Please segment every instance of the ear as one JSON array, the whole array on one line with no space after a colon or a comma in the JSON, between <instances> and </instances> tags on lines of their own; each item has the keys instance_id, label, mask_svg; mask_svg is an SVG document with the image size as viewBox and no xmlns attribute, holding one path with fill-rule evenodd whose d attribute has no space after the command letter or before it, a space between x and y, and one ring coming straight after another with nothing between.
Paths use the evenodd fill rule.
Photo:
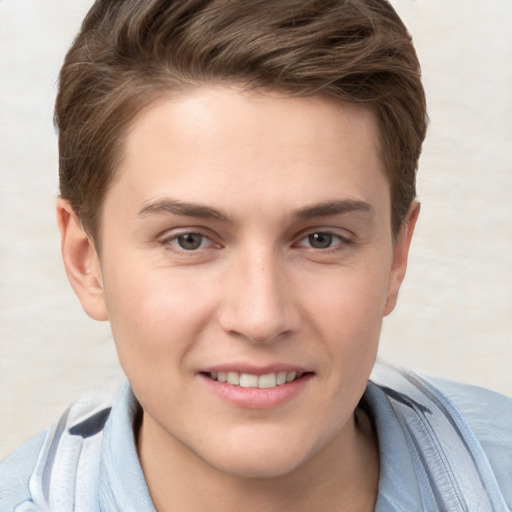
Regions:
<instances>
[{"instance_id":1,"label":"ear","mask_svg":"<svg viewBox=\"0 0 512 512\"><path fill-rule=\"evenodd\" d=\"M67 276L72 287L81 303L84 310L91 318L102 321L108 319L108 315L104 296L100 262L94 243L84 231L73 209L66 200L58 199L56 210L57 216L57 221L61 236L61 252Z\"/></svg>"},{"instance_id":2,"label":"ear","mask_svg":"<svg viewBox=\"0 0 512 512\"><path fill-rule=\"evenodd\" d=\"M407 265L409 250L413 233L420 210L420 202L414 201L409 210L406 218L403 223L394 245L392 265L388 285L388 292L387 299L384 310L384 316L389 315L395 308L397 301L399 290L405 276Z\"/></svg>"}]
</instances>

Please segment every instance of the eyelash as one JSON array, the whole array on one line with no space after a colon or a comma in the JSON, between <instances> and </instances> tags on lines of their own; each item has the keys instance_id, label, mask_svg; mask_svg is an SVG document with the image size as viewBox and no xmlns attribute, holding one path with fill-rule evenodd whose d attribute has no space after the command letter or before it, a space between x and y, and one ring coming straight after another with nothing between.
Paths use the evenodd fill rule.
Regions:
<instances>
[{"instance_id":1,"label":"eyelash","mask_svg":"<svg viewBox=\"0 0 512 512\"><path fill-rule=\"evenodd\" d=\"M337 252L344 249L352 243L350 239L339 234L326 230L317 230L304 233L296 244L296 245L300 247L306 247L311 250L318 251L325 253ZM330 240L331 244L327 247L321 248L311 246L311 237L315 237L313 236L318 235L327 236ZM309 241L309 245L306 246L301 244L305 241Z\"/></svg>"},{"instance_id":2,"label":"eyelash","mask_svg":"<svg viewBox=\"0 0 512 512\"><path fill-rule=\"evenodd\" d=\"M168 236L160 241L160 245L174 251L178 253L187 253L192 254L206 247L202 247L205 241L210 241L211 244L220 247L220 245L213 242L209 236L199 231L190 230ZM187 249L178 246L180 239L187 236L197 236L201 238L200 246L194 249Z\"/></svg>"},{"instance_id":3,"label":"eyelash","mask_svg":"<svg viewBox=\"0 0 512 512\"><path fill-rule=\"evenodd\" d=\"M338 252L351 245L352 241L348 238L327 230L315 230L307 232L301 234L297 241L293 245L296 247L304 247L309 250L316 251L323 253L327 253ZM175 234L167 237L160 241L160 245L177 253L186 254L193 254L202 249L208 249L212 247L203 247L205 242L209 241L213 248L220 248L221 244L216 244L208 235L198 231L190 230ZM196 236L201 238L199 247L187 249L179 245L182 238L187 236ZM311 246L311 237L320 235L329 238L329 245L322 248ZM309 241L309 246L303 243Z\"/></svg>"}]
</instances>

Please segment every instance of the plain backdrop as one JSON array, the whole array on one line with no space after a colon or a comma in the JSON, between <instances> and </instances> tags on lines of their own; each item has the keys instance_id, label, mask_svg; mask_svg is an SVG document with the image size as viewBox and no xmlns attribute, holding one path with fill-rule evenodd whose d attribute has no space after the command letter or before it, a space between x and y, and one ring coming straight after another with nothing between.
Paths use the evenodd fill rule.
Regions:
<instances>
[{"instance_id":1,"label":"plain backdrop","mask_svg":"<svg viewBox=\"0 0 512 512\"><path fill-rule=\"evenodd\" d=\"M512 395L512 262L512 0L393 0L393 4L410 29L421 61L431 121L418 176L418 193L423 206L398 309L385 321L381 347L382 358L429 374L482 385ZM66 280L61 262L54 209L58 189L56 139L52 124L52 111L59 65L91 0L0 0L0 458L53 421L81 393L93 390L114 393L123 381L108 325L94 322L83 313Z\"/></svg>"}]
</instances>

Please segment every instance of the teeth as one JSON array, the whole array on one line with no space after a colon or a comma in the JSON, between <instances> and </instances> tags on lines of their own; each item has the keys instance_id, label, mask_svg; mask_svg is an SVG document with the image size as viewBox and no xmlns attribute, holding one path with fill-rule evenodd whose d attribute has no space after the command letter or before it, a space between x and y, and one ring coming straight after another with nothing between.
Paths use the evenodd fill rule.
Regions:
<instances>
[{"instance_id":1,"label":"teeth","mask_svg":"<svg viewBox=\"0 0 512 512\"><path fill-rule=\"evenodd\" d=\"M281 371L277 373L271 373L259 376L247 373L229 372L213 372L209 374L210 378L219 382L238 386L248 388L271 388L292 382L301 375L294 371L289 372Z\"/></svg>"},{"instance_id":2,"label":"teeth","mask_svg":"<svg viewBox=\"0 0 512 512\"><path fill-rule=\"evenodd\" d=\"M287 379L287 372L283 371L282 371L277 374L276 382L277 380L277 385L281 385L286 383Z\"/></svg>"},{"instance_id":3,"label":"teeth","mask_svg":"<svg viewBox=\"0 0 512 512\"><path fill-rule=\"evenodd\" d=\"M287 382L291 382L296 379L297 373L295 371L291 371L293 372L288 373L286 378Z\"/></svg>"},{"instance_id":4,"label":"teeth","mask_svg":"<svg viewBox=\"0 0 512 512\"><path fill-rule=\"evenodd\" d=\"M236 372L227 372L227 383L230 384L235 385L239 385L240 383L240 374Z\"/></svg>"},{"instance_id":5,"label":"teeth","mask_svg":"<svg viewBox=\"0 0 512 512\"><path fill-rule=\"evenodd\" d=\"M271 374L261 375L258 379L258 387L261 388L271 388L276 386L277 384L277 378L275 373L269 373Z\"/></svg>"},{"instance_id":6,"label":"teeth","mask_svg":"<svg viewBox=\"0 0 512 512\"><path fill-rule=\"evenodd\" d=\"M252 387L250 388L258 387L258 376L244 373L243 372L240 376L239 383L240 381L240 386L243 387L247 388Z\"/></svg>"}]
</instances>

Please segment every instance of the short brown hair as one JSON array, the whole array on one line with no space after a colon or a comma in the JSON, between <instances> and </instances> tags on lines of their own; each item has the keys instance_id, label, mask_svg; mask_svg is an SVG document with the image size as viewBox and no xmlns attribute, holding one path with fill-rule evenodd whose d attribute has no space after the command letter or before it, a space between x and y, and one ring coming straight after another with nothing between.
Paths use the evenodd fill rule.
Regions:
<instances>
[{"instance_id":1,"label":"short brown hair","mask_svg":"<svg viewBox=\"0 0 512 512\"><path fill-rule=\"evenodd\" d=\"M164 95L212 81L242 84L250 88L281 91L294 95L324 94L345 101L363 104L374 110L379 123L382 156L391 187L393 234L397 233L415 196L415 176L427 122L424 90L421 81L419 64L409 34L397 14L386 0L97 0L89 11L62 67L55 111L55 123L59 131L60 175L60 194L70 203L86 231L96 239L103 200L116 171L126 133L135 115L151 102Z\"/></svg>"}]
</instances>

